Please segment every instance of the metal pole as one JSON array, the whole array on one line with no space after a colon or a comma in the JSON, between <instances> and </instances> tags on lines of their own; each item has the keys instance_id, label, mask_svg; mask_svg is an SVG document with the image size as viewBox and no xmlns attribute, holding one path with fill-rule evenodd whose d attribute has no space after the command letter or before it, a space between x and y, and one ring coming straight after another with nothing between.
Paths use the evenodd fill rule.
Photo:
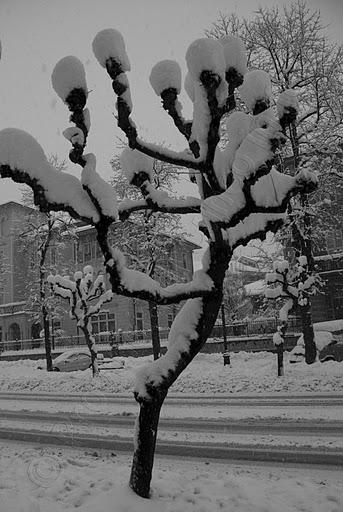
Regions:
<instances>
[{"instance_id":1,"label":"metal pole","mask_svg":"<svg viewBox=\"0 0 343 512\"><path fill-rule=\"evenodd\" d=\"M224 354L224 365L230 364L230 355L228 349L228 342L226 332L226 326L225 311L224 304L222 304L221 307L222 327L223 342Z\"/></svg>"}]
</instances>

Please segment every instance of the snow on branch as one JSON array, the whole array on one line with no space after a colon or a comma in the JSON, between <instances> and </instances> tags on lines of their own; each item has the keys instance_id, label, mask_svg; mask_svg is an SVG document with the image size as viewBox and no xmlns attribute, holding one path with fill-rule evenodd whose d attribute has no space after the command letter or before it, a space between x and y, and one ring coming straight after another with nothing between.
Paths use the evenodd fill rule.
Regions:
<instances>
[{"instance_id":1,"label":"snow on branch","mask_svg":"<svg viewBox=\"0 0 343 512\"><path fill-rule=\"evenodd\" d=\"M69 154L69 160L82 166L84 165L83 154L90 125L88 109L84 109L87 101L88 92L87 87L84 67L81 61L77 58L73 56L67 56L59 61L55 66L51 78L53 88L57 94L67 106L72 113L69 120L77 126L68 128L63 132L64 136L70 141L73 147Z\"/></svg>"},{"instance_id":2,"label":"snow on branch","mask_svg":"<svg viewBox=\"0 0 343 512\"><path fill-rule=\"evenodd\" d=\"M100 177L96 170L96 157L92 154L84 155L84 151L90 126L90 117L88 109L84 108L86 104L88 94L84 66L76 57L69 56L60 60L56 65L52 74L52 84L54 89L72 113L69 120L76 125L65 130L63 134L70 142L72 146L69 157L72 162L79 165L83 168L81 182L82 186L97 210L100 216L111 222L115 222L119 219L117 201L116 195L114 189ZM101 48L101 41L98 46Z\"/></svg>"},{"instance_id":3,"label":"snow on branch","mask_svg":"<svg viewBox=\"0 0 343 512\"><path fill-rule=\"evenodd\" d=\"M171 371L175 370L180 361L182 354L189 352L192 341L196 341L198 337L197 326L203 312L202 299L196 298L194 299L189 299L180 311L175 318L168 336L168 351L151 365L145 365L139 368L136 374L135 379L134 394L142 399L149 399L148 389L163 384L163 381L168 378Z\"/></svg>"},{"instance_id":4,"label":"snow on branch","mask_svg":"<svg viewBox=\"0 0 343 512\"><path fill-rule=\"evenodd\" d=\"M88 222L95 223L99 221L99 215L87 194L82 188L80 181L73 175L56 170L48 161L41 146L29 133L13 128L9 128L0 131L0 173L2 177L8 177L19 183L25 183L33 189L35 204L40 206L42 211L65 211L76 218L80 218Z\"/></svg>"},{"instance_id":5,"label":"snow on branch","mask_svg":"<svg viewBox=\"0 0 343 512\"><path fill-rule=\"evenodd\" d=\"M108 29L98 33L94 39L93 44L93 50L94 54L101 66L105 67L112 80L112 87L117 97L116 107L118 115L117 118L118 125L126 135L128 140L129 145L132 149L136 149L153 158L178 166L188 167L198 169L199 165L196 161L188 156L183 152L179 153L170 151L163 147L146 143L138 137L137 129L135 124L131 119L132 105L129 82L125 72L129 70L127 63L129 62L121 34L117 31L113 29Z\"/></svg>"},{"instance_id":6,"label":"snow on branch","mask_svg":"<svg viewBox=\"0 0 343 512\"><path fill-rule=\"evenodd\" d=\"M214 286L212 281L205 271L200 270L194 273L192 281L185 283L179 283L163 287L154 279L145 273L135 270L127 269L124 255L117 249L111 248L112 258L106 262L106 269L109 275L113 291L122 295L156 302L158 304L165 305L179 302L186 299L194 297L204 296L210 293Z\"/></svg>"},{"instance_id":7,"label":"snow on branch","mask_svg":"<svg viewBox=\"0 0 343 512\"><path fill-rule=\"evenodd\" d=\"M82 171L81 182L83 188L84 188L102 216L108 218L111 222L115 222L119 220L117 197L113 187L102 178L100 176L96 171L96 159L94 154L88 154L83 156L86 163Z\"/></svg>"},{"instance_id":8,"label":"snow on branch","mask_svg":"<svg viewBox=\"0 0 343 512\"><path fill-rule=\"evenodd\" d=\"M173 120L175 125L182 134L189 140L191 133L192 121L186 121L182 115L182 105L178 99L181 89L181 69L179 65L176 61L168 60L164 60L157 63L152 69L150 75L150 83L156 94L161 97L163 108L166 110Z\"/></svg>"}]
</instances>

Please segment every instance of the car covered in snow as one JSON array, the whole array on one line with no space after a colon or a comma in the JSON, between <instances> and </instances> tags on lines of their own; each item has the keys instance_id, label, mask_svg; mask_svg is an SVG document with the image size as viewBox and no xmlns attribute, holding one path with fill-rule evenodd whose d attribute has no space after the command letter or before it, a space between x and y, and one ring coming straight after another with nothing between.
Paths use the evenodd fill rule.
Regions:
<instances>
[{"instance_id":1,"label":"car covered in snow","mask_svg":"<svg viewBox=\"0 0 343 512\"><path fill-rule=\"evenodd\" d=\"M331 342L320 351L319 356L319 360L322 362L331 361L335 361L339 362L343 361L343 340L339 340L335 339Z\"/></svg>"},{"instance_id":2,"label":"car covered in snow","mask_svg":"<svg viewBox=\"0 0 343 512\"><path fill-rule=\"evenodd\" d=\"M85 370L91 366L91 358L89 352L85 349L81 349L77 350L68 350L64 352L57 357L53 361L53 371L62 371L67 372L81 370ZM103 354L98 354L99 364L103 358Z\"/></svg>"},{"instance_id":3,"label":"car covered in snow","mask_svg":"<svg viewBox=\"0 0 343 512\"><path fill-rule=\"evenodd\" d=\"M85 370L91 367L91 358L88 350L83 348L84 349L73 349L67 350L53 360L53 370L67 372ZM108 370L124 368L125 365L124 360L117 358L105 358L102 353L98 353L97 357L100 370Z\"/></svg>"},{"instance_id":4,"label":"car covered in snow","mask_svg":"<svg viewBox=\"0 0 343 512\"><path fill-rule=\"evenodd\" d=\"M331 332L321 331L315 331L314 338L317 349L317 359L322 362L331 360L336 361L343 361L343 341L335 337ZM301 335L298 340L296 345L289 354L289 363L295 363L304 361L305 355L305 349L303 335Z\"/></svg>"}]
</instances>

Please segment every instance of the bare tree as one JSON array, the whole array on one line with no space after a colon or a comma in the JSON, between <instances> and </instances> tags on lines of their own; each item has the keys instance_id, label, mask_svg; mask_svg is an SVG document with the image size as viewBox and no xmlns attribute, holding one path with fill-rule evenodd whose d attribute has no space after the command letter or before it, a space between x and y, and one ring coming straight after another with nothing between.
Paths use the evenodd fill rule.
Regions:
<instances>
[{"instance_id":1,"label":"bare tree","mask_svg":"<svg viewBox=\"0 0 343 512\"><path fill-rule=\"evenodd\" d=\"M301 171L294 176L284 175L272 167L277 149L285 138L284 133L298 111L296 99L290 91L284 91L278 99L279 120L270 108L271 94L270 79L265 72L256 70L247 72L244 45L238 38L220 42L205 38L194 41L185 53L188 69L187 88L193 104L193 119L183 119L178 97L181 87L181 69L175 61L162 61L155 65L150 76L153 89L161 97L163 106L188 142L188 150L177 152L146 142L139 136L136 125L131 117L132 105L127 71L131 68L122 35L113 28L98 32L93 42L93 51L101 66L105 68L112 81L112 87L116 95L117 121L127 138L130 149L126 149L121 159L123 168L131 183L140 189L142 197L139 201L125 200L118 204L113 189L97 174L95 154L84 154L90 125L89 112L86 108L87 88L84 67L76 57L66 57L56 64L52 77L53 87L71 111L70 119L74 126L65 132L72 145L70 160L82 167L81 181L72 175L58 173L50 166L39 143L27 133L16 129L5 129L0 132L0 174L30 185L34 192L35 203L44 211L67 211L73 216L94 225L113 293L166 305L187 301L172 323L166 354L141 369L136 377L134 395L140 409L137 418L130 486L140 497L149 497L160 410L171 386L204 345L211 332L222 302L224 277L235 248L256 238L264 238L268 230L275 231L282 225L290 197L301 190L308 192L316 187L317 179L309 171ZM109 244L108 235L111 223L128 218L132 212L147 210L179 214L202 212L200 228L208 240L208 248L204 257L202 269L197 271L190 282L173 284L165 287L144 273L127 268L123 254ZM173 198L153 187L153 158L187 168L198 185L200 197ZM237 86L250 113L234 112L229 115L227 126L230 142L222 151L219 145L221 119L236 108L234 92Z\"/></svg>"},{"instance_id":2,"label":"bare tree","mask_svg":"<svg viewBox=\"0 0 343 512\"><path fill-rule=\"evenodd\" d=\"M46 292L46 281L47 273L55 268L59 255L67 243L76 237L72 218L64 212L46 212L42 213L33 208L23 221L16 228L16 236L20 237L20 250L29 264L25 270L25 292L27 299L27 305L35 314L35 320L39 319L43 328L47 370L52 372L52 361L51 348L52 343L50 327L50 319L58 312L58 304ZM31 208L34 207L33 197L31 189L24 189L22 196L23 204ZM54 157L49 159L53 168L60 173L66 166Z\"/></svg>"},{"instance_id":3,"label":"bare tree","mask_svg":"<svg viewBox=\"0 0 343 512\"><path fill-rule=\"evenodd\" d=\"M93 377L99 375L95 338L92 333L91 317L99 313L103 304L111 301L113 296L112 290L105 290L104 276L100 274L95 278L94 273L93 266L87 265L83 270L75 272L73 281L69 276L64 276L49 274L47 281L50 285L52 293L64 299L68 299L70 307L70 317L77 320L77 325L82 331L85 337L86 342L90 352Z\"/></svg>"}]
</instances>

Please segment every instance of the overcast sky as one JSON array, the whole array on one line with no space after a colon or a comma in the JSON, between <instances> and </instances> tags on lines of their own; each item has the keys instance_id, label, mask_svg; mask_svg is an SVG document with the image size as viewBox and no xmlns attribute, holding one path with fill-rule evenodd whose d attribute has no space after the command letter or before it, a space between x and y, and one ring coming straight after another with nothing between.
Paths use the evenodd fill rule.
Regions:
<instances>
[{"instance_id":1,"label":"overcast sky","mask_svg":"<svg viewBox=\"0 0 343 512\"><path fill-rule=\"evenodd\" d=\"M118 29L124 36L132 70L129 74L134 106L133 117L139 127L141 136L154 142L164 141L177 149L184 149L184 141L175 131L170 119L160 106L160 101L151 89L148 79L152 66L158 61L166 58L178 60L184 70L184 55L189 44L195 39L204 36L204 32L218 16L219 12L235 12L239 15L249 16L260 5L268 6L284 4L284 0L274 1L242 0L235 2L223 0L72 0L0 0L0 37L2 44L2 58L0 64L0 129L7 127L18 127L31 133L43 147L47 155L56 154L62 159L67 158L70 146L61 134L68 125L68 111L52 89L50 78L53 67L59 59L67 55L75 55L85 64L88 86L90 91L88 105L90 109L92 125L87 150L96 153L99 172L107 179L110 175L109 160L115 151L116 137L123 135L117 128L113 115L115 98L112 93L111 83L103 69L97 63L91 51L92 40L100 29L112 27ZM312 7L321 10L324 21L331 24L330 33L338 43L342 44L343 12L343 0L311 0L307 3ZM0 203L20 199L18 187L7 180L0 179ZM68 162L68 171L79 174L79 169ZM190 107L185 99L185 115Z\"/></svg>"}]
</instances>

